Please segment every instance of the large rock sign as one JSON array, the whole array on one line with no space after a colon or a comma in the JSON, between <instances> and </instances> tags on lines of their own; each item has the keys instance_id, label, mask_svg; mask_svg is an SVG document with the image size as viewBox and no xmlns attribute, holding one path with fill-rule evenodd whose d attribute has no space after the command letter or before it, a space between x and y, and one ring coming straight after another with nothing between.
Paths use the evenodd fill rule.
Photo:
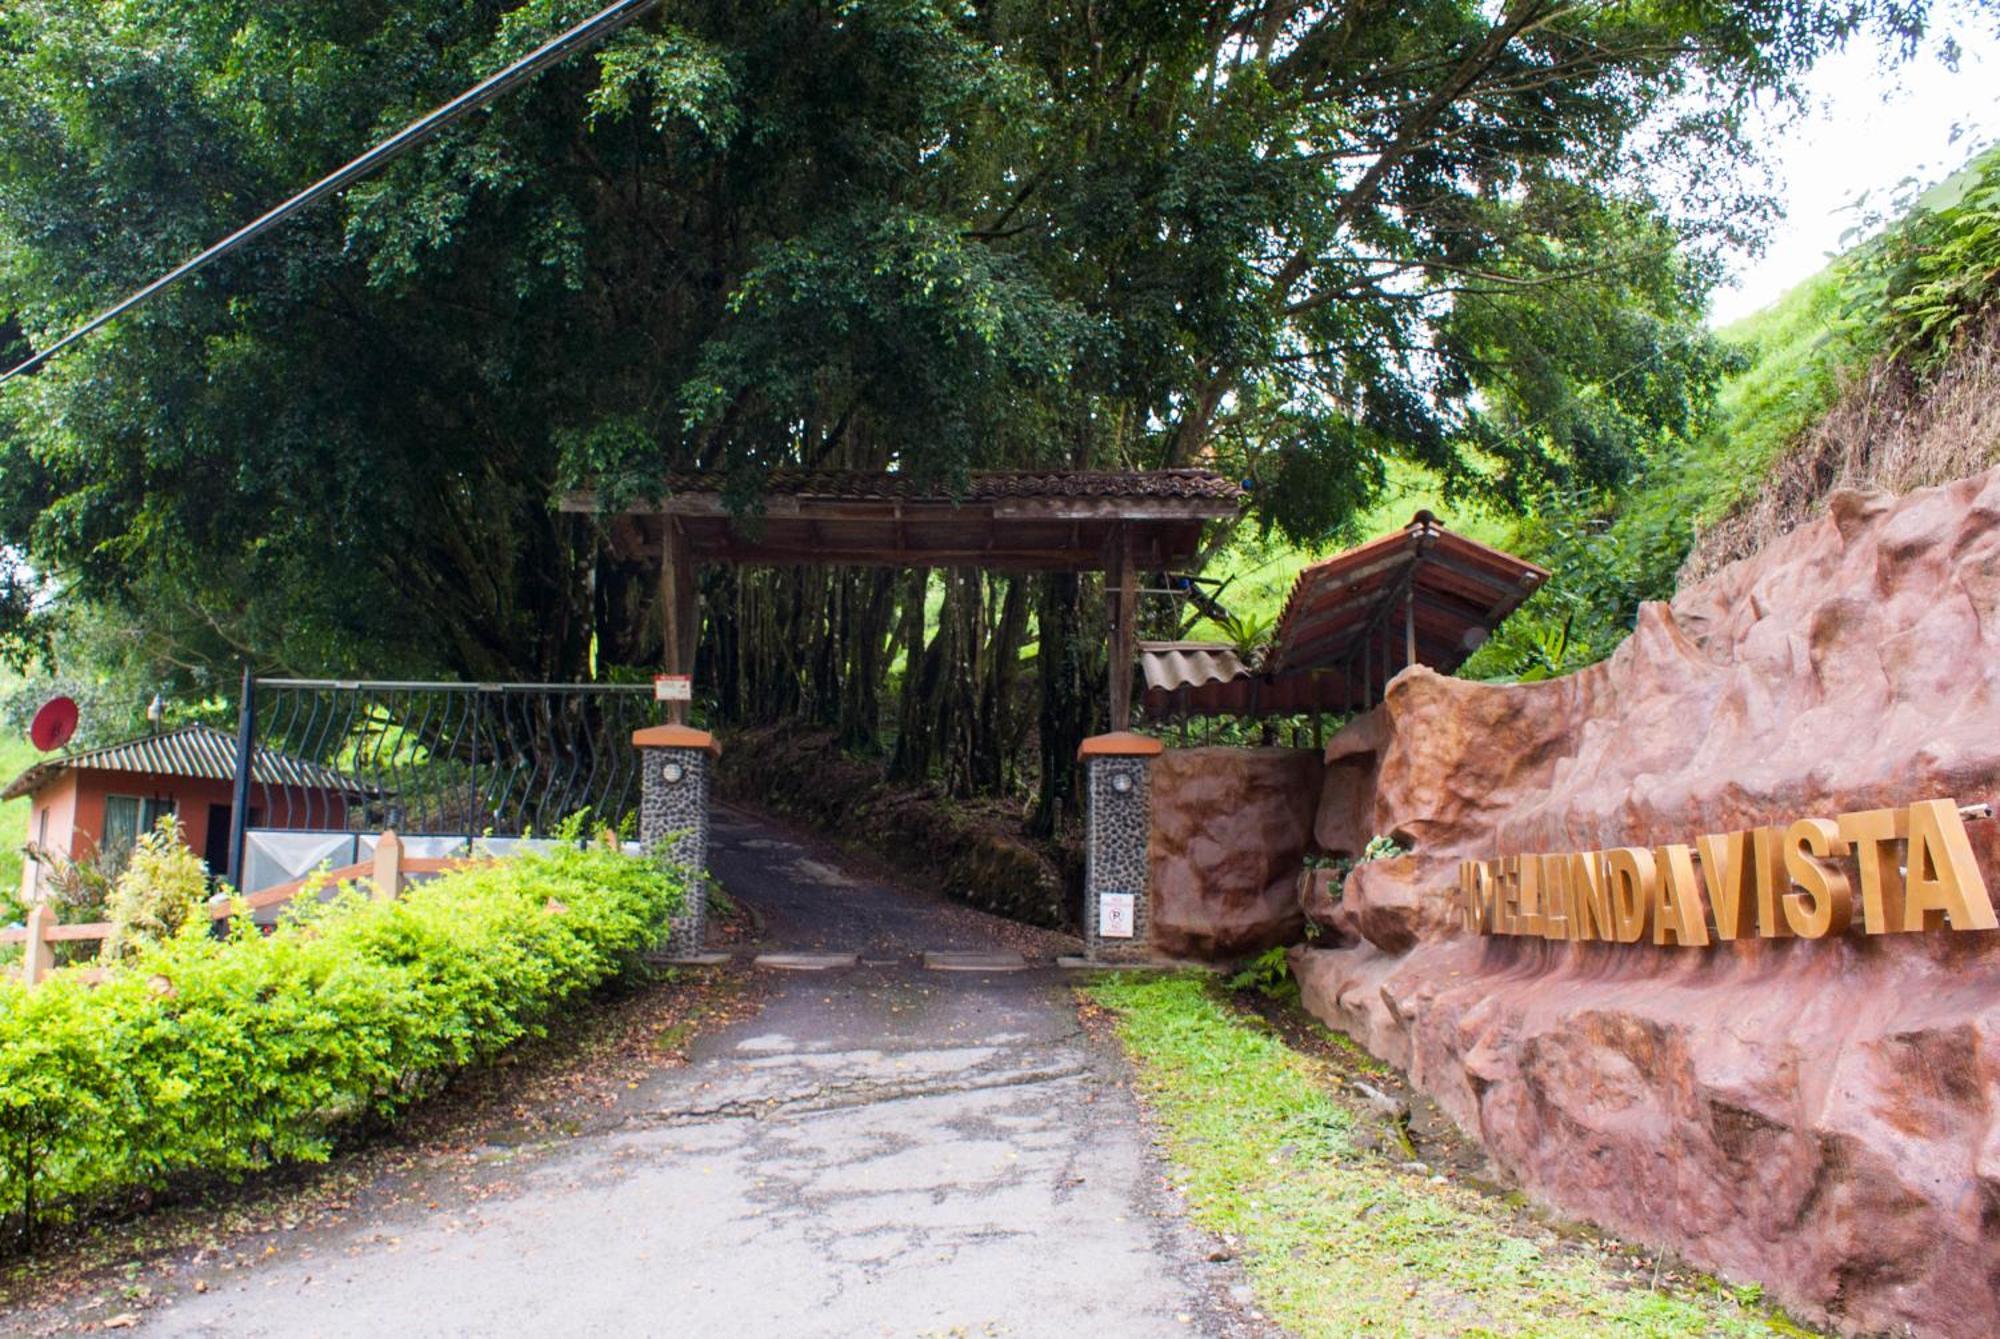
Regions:
<instances>
[{"instance_id":1,"label":"large rock sign","mask_svg":"<svg viewBox=\"0 0 2000 1339\"><path fill-rule=\"evenodd\" d=\"M1989 800L2000 787L2000 472L1907 496L1837 493L1825 517L1641 615L1636 632L1609 661L1558 681L1507 687L1452 680L1415 668L1393 682L1384 705L1331 740L1318 830L1393 834L1412 854L1358 868L1337 903L1306 908L1331 931L1334 947L1294 951L1309 1008L1408 1071L1532 1193L1637 1238L1669 1245L1734 1279L1757 1281L1796 1311L1850 1328L1944 1335L2000 1334L2000 932L1947 930L1865 937L1859 914L1847 934L1816 940L1747 938L1700 948L1473 936L1456 897L1461 860L1692 842L1697 836L1932 799ZM2000 888L2000 820L1967 826L1987 888Z\"/></svg>"}]
</instances>

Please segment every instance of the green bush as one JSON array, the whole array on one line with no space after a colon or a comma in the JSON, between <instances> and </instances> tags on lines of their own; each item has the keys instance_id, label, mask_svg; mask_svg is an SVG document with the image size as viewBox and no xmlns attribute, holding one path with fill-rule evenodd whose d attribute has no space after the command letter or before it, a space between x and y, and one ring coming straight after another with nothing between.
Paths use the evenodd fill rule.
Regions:
<instances>
[{"instance_id":1,"label":"green bush","mask_svg":"<svg viewBox=\"0 0 2000 1339\"><path fill-rule=\"evenodd\" d=\"M206 868L200 856L186 845L178 819L170 814L160 819L153 831L140 835L113 883L106 910L113 931L102 943L102 957L108 961L134 956L145 945L159 943L175 936L192 921L207 925L202 913L208 890Z\"/></svg>"},{"instance_id":2,"label":"green bush","mask_svg":"<svg viewBox=\"0 0 2000 1339\"><path fill-rule=\"evenodd\" d=\"M0 1211L32 1228L39 1209L66 1212L185 1173L236 1175L284 1160L324 1160L338 1131L358 1118L385 1118L433 1088L449 1070L491 1057L524 1036L539 1034L554 1010L623 970L658 939L682 896L682 879L650 862L595 847L532 855L470 868L417 886L397 902L373 902L353 893L302 910L268 936L240 917L225 940L209 936L198 919L171 940L141 945L95 989L64 972L32 992L11 981L0 984Z\"/></svg>"}]
</instances>

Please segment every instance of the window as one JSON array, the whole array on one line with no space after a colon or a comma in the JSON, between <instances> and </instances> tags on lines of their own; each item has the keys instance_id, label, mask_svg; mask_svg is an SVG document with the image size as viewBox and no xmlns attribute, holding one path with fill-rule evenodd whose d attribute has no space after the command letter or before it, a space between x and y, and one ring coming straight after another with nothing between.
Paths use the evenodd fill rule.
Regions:
<instances>
[{"instance_id":1,"label":"window","mask_svg":"<svg viewBox=\"0 0 2000 1339\"><path fill-rule=\"evenodd\" d=\"M152 830L160 818L177 813L176 802L170 798L144 798L124 796L107 796L105 803L103 829L99 843L102 865L108 870L120 869L139 836Z\"/></svg>"}]
</instances>

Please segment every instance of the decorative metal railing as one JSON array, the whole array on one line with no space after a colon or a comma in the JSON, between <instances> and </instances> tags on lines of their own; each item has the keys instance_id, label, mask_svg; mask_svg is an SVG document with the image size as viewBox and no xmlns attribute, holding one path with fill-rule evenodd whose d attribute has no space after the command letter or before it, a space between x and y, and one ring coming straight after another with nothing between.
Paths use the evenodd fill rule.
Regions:
<instances>
[{"instance_id":1,"label":"decorative metal railing","mask_svg":"<svg viewBox=\"0 0 2000 1339\"><path fill-rule=\"evenodd\" d=\"M546 835L573 814L588 808L592 828L629 826L640 795L640 756L631 743L633 730L660 722L662 711L649 685L532 684L246 679L236 758L236 823L259 830L374 832L390 829L409 836L506 837ZM232 836L232 869L240 869L242 841Z\"/></svg>"}]
</instances>

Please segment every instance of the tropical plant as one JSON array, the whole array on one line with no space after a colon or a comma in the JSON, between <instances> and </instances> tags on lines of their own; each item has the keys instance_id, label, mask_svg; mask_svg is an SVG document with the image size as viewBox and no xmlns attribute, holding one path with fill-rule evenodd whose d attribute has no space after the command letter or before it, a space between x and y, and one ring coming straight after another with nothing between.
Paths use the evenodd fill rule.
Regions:
<instances>
[{"instance_id":1,"label":"tropical plant","mask_svg":"<svg viewBox=\"0 0 2000 1339\"><path fill-rule=\"evenodd\" d=\"M1227 614L1216 622L1241 661L1253 670L1261 667L1269 651L1276 624L1276 618L1246 612Z\"/></svg>"},{"instance_id":2,"label":"tropical plant","mask_svg":"<svg viewBox=\"0 0 2000 1339\"><path fill-rule=\"evenodd\" d=\"M106 961L132 957L147 945L167 941L189 925L205 928L204 902L208 895L208 872L203 861L186 843L178 818L170 814L161 817L153 830L140 835L124 858L106 901L107 917L113 928L103 942L101 954Z\"/></svg>"}]
</instances>

